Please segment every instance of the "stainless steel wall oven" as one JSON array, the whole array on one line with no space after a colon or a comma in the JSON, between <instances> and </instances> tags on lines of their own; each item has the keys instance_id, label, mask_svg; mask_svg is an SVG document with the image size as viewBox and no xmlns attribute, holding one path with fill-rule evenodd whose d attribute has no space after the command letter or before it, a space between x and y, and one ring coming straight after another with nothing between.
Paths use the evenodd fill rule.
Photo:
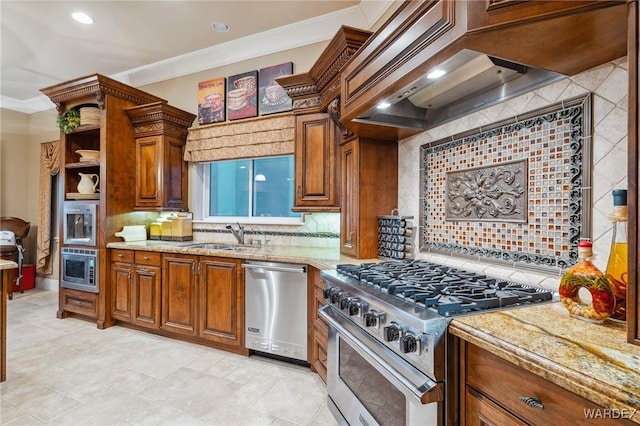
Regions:
<instances>
[{"instance_id":1,"label":"stainless steel wall oven","mask_svg":"<svg viewBox=\"0 0 640 426\"><path fill-rule=\"evenodd\" d=\"M85 291L95 293L99 293L98 266L97 257L99 251L91 249L77 249L64 247L61 251L61 287Z\"/></svg>"}]
</instances>

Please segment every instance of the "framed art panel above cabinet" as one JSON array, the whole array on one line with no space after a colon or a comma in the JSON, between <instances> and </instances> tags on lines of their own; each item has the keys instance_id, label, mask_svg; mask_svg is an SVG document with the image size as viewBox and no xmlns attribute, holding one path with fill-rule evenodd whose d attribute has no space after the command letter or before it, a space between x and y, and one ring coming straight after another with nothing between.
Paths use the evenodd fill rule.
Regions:
<instances>
[{"instance_id":1,"label":"framed art panel above cabinet","mask_svg":"<svg viewBox=\"0 0 640 426\"><path fill-rule=\"evenodd\" d=\"M187 164L183 158L188 128L192 125L195 115L171 106L162 101L127 109L126 113L134 127L136 143L136 209L145 210L188 210L188 185Z\"/></svg>"}]
</instances>

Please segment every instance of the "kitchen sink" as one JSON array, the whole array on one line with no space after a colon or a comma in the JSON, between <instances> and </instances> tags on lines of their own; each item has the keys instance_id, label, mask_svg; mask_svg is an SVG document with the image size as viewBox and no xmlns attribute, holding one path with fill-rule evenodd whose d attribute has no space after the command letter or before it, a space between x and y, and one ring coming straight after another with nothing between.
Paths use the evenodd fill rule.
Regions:
<instances>
[{"instance_id":1,"label":"kitchen sink","mask_svg":"<svg viewBox=\"0 0 640 426\"><path fill-rule=\"evenodd\" d=\"M213 250L239 251L244 251L255 250L256 247L243 246L228 244L204 243L198 243L196 244L191 244L185 247L192 248L199 248Z\"/></svg>"}]
</instances>

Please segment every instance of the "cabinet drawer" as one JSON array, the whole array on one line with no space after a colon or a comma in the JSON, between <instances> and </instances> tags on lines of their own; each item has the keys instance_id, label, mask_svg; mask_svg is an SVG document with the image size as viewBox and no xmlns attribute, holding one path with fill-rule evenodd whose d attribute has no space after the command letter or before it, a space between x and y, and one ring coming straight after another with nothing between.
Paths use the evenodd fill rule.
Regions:
<instances>
[{"instance_id":1,"label":"cabinet drawer","mask_svg":"<svg viewBox=\"0 0 640 426\"><path fill-rule=\"evenodd\" d=\"M595 419L586 419L585 410L601 408L597 405L571 392L490 353L473 345L466 345L467 349L466 364L466 380L467 384L509 411L529 423L541 425L585 425L589 424L600 425L614 425L627 424L625 421L599 418ZM537 398L545 408L535 408L522 401L520 397Z\"/></svg>"},{"instance_id":2,"label":"cabinet drawer","mask_svg":"<svg viewBox=\"0 0 640 426\"><path fill-rule=\"evenodd\" d=\"M327 354L326 343L314 337L313 345L314 359L314 363L313 367L326 384L327 378Z\"/></svg>"},{"instance_id":3,"label":"cabinet drawer","mask_svg":"<svg viewBox=\"0 0 640 426\"><path fill-rule=\"evenodd\" d=\"M319 309L326 304L326 301L323 296L323 290L318 288L319 287L315 287L314 290L314 304L313 308L314 310L313 317L315 320L319 320L319 319L324 321L324 319L318 315L318 309Z\"/></svg>"},{"instance_id":4,"label":"cabinet drawer","mask_svg":"<svg viewBox=\"0 0 640 426\"><path fill-rule=\"evenodd\" d=\"M68 289L61 289L63 292L63 310L94 317L97 316L97 294Z\"/></svg>"},{"instance_id":5,"label":"cabinet drawer","mask_svg":"<svg viewBox=\"0 0 640 426\"><path fill-rule=\"evenodd\" d=\"M115 262L134 263L134 251L130 250L111 249L111 261Z\"/></svg>"},{"instance_id":6,"label":"cabinet drawer","mask_svg":"<svg viewBox=\"0 0 640 426\"><path fill-rule=\"evenodd\" d=\"M135 251L135 265L161 266L161 253L156 252Z\"/></svg>"}]
</instances>

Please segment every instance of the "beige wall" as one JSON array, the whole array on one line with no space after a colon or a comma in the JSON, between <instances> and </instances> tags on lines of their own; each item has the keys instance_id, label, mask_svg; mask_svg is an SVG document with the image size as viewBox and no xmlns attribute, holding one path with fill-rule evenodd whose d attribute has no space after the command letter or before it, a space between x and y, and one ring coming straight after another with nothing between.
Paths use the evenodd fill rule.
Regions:
<instances>
[{"instance_id":1,"label":"beige wall","mask_svg":"<svg viewBox=\"0 0 640 426\"><path fill-rule=\"evenodd\" d=\"M0 112L1 121L0 134L0 216L10 216L19 217L32 223L31 229L25 244L25 263L34 263L37 227L39 218L38 207L39 175L39 161L40 143L59 139L59 132L55 123L55 111L29 115L4 109Z\"/></svg>"}]
</instances>

